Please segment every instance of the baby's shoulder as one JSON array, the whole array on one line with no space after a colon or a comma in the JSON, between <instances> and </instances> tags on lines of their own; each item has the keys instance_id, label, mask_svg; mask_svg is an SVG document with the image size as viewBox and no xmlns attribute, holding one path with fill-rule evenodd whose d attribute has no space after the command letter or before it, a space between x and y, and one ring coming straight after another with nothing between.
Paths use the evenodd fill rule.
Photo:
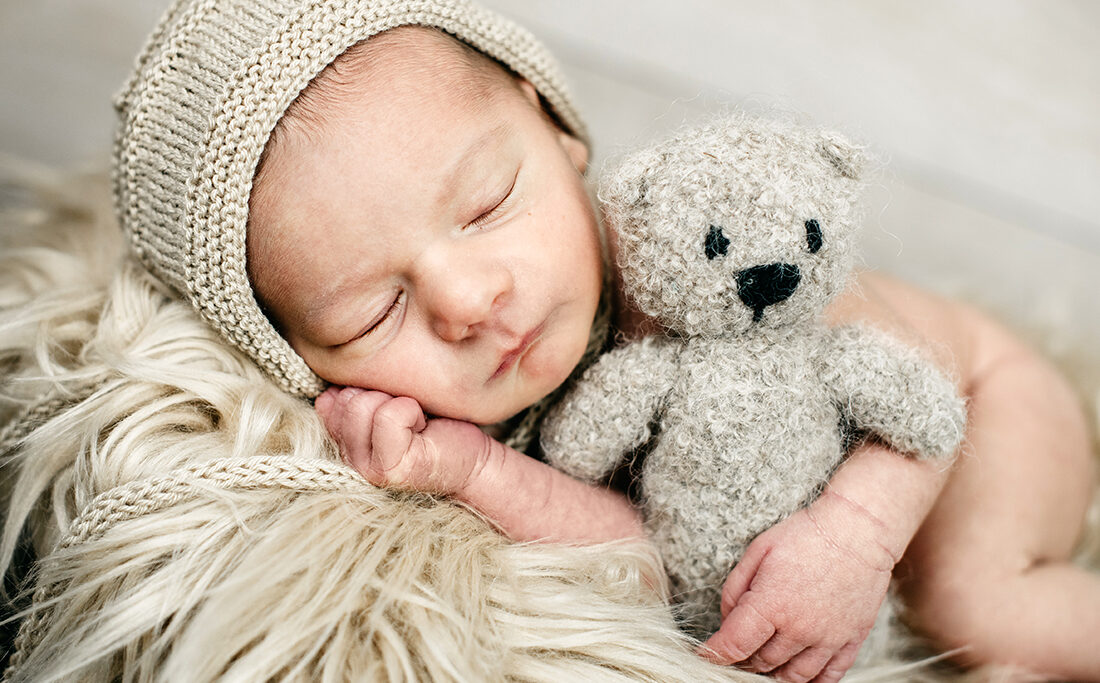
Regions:
<instances>
[{"instance_id":1,"label":"baby's shoulder","mask_svg":"<svg viewBox=\"0 0 1100 683\"><path fill-rule=\"evenodd\" d=\"M939 366L957 378L962 386L1007 353L1035 356L1015 335L976 307L878 272L864 271L858 273L853 286L832 302L826 312L829 324L864 323L884 331L905 343L920 349Z\"/></svg>"}]
</instances>

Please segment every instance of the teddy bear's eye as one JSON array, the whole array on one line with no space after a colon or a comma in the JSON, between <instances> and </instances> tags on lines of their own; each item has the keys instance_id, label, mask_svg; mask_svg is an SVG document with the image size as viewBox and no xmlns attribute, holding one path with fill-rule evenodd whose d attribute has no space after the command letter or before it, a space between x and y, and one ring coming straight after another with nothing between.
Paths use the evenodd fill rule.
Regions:
<instances>
[{"instance_id":1,"label":"teddy bear's eye","mask_svg":"<svg viewBox=\"0 0 1100 683\"><path fill-rule=\"evenodd\" d=\"M823 235L819 224L816 219L808 219L804 224L806 229L807 241L810 253L815 253L820 250L823 244Z\"/></svg>"},{"instance_id":2,"label":"teddy bear's eye","mask_svg":"<svg viewBox=\"0 0 1100 683\"><path fill-rule=\"evenodd\" d=\"M724 236L722 228L711 224L704 243L704 250L708 260L712 260L720 256L725 256L729 246L730 240Z\"/></svg>"}]
</instances>

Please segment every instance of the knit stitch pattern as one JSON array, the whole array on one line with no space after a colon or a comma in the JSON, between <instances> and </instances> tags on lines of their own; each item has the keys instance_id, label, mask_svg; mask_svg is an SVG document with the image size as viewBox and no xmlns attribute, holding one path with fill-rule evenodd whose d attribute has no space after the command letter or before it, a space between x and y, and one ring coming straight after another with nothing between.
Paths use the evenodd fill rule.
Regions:
<instances>
[{"instance_id":1,"label":"knit stitch pattern","mask_svg":"<svg viewBox=\"0 0 1100 683\"><path fill-rule=\"evenodd\" d=\"M753 537L814 500L843 458L852 435L869 431L913 457L950 458L964 433L965 409L952 381L916 351L879 332L860 327L829 328L820 320L825 306L846 285L851 267L863 154L840 136L786 123L734 115L680 133L672 139L627 156L601 180L601 194L610 228L618 236L618 262L626 294L642 312L656 318L669 332L620 347L600 358L548 417L542 428L542 446L550 463L588 482L600 481L631 451L649 442L641 473L641 491L647 527L665 562L688 629L704 638L720 624L720 588Z\"/></svg>"},{"instance_id":2,"label":"knit stitch pattern","mask_svg":"<svg viewBox=\"0 0 1100 683\"><path fill-rule=\"evenodd\" d=\"M138 59L135 72L115 102L122 122L115 141L114 189L117 214L135 254L153 274L190 301L206 321L292 393L312 398L325 386L275 330L255 300L246 270L246 230L252 181L267 140L285 110L314 77L350 46L388 29L407 24L439 28L480 50L532 83L564 126L585 141L587 136L557 66L543 47L522 28L465 0L180 0L168 11Z\"/></svg>"}]
</instances>

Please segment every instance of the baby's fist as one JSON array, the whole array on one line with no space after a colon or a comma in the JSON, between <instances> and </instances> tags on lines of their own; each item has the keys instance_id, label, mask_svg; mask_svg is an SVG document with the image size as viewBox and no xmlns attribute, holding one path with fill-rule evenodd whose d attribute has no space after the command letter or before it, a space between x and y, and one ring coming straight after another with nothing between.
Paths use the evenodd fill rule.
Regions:
<instances>
[{"instance_id":1,"label":"baby's fist","mask_svg":"<svg viewBox=\"0 0 1100 683\"><path fill-rule=\"evenodd\" d=\"M316 399L315 408L338 445L345 460L372 483L379 486L447 495L457 494L484 465L492 449L492 440L471 423L439 418L428 420L416 400L406 397L394 397L384 393L349 387L331 387Z\"/></svg>"}]
</instances>

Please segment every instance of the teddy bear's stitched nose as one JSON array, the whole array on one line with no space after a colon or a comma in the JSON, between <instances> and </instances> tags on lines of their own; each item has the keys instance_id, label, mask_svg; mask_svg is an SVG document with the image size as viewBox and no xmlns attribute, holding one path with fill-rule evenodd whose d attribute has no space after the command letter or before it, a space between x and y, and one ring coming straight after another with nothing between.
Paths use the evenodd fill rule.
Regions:
<instances>
[{"instance_id":1,"label":"teddy bear's stitched nose","mask_svg":"<svg viewBox=\"0 0 1100 683\"><path fill-rule=\"evenodd\" d=\"M738 272L736 276L739 298L754 312L753 321L758 322L762 319L764 310L768 306L783 301L791 296L800 282L800 272L797 266L784 263L775 263L767 265L756 266Z\"/></svg>"}]
</instances>

